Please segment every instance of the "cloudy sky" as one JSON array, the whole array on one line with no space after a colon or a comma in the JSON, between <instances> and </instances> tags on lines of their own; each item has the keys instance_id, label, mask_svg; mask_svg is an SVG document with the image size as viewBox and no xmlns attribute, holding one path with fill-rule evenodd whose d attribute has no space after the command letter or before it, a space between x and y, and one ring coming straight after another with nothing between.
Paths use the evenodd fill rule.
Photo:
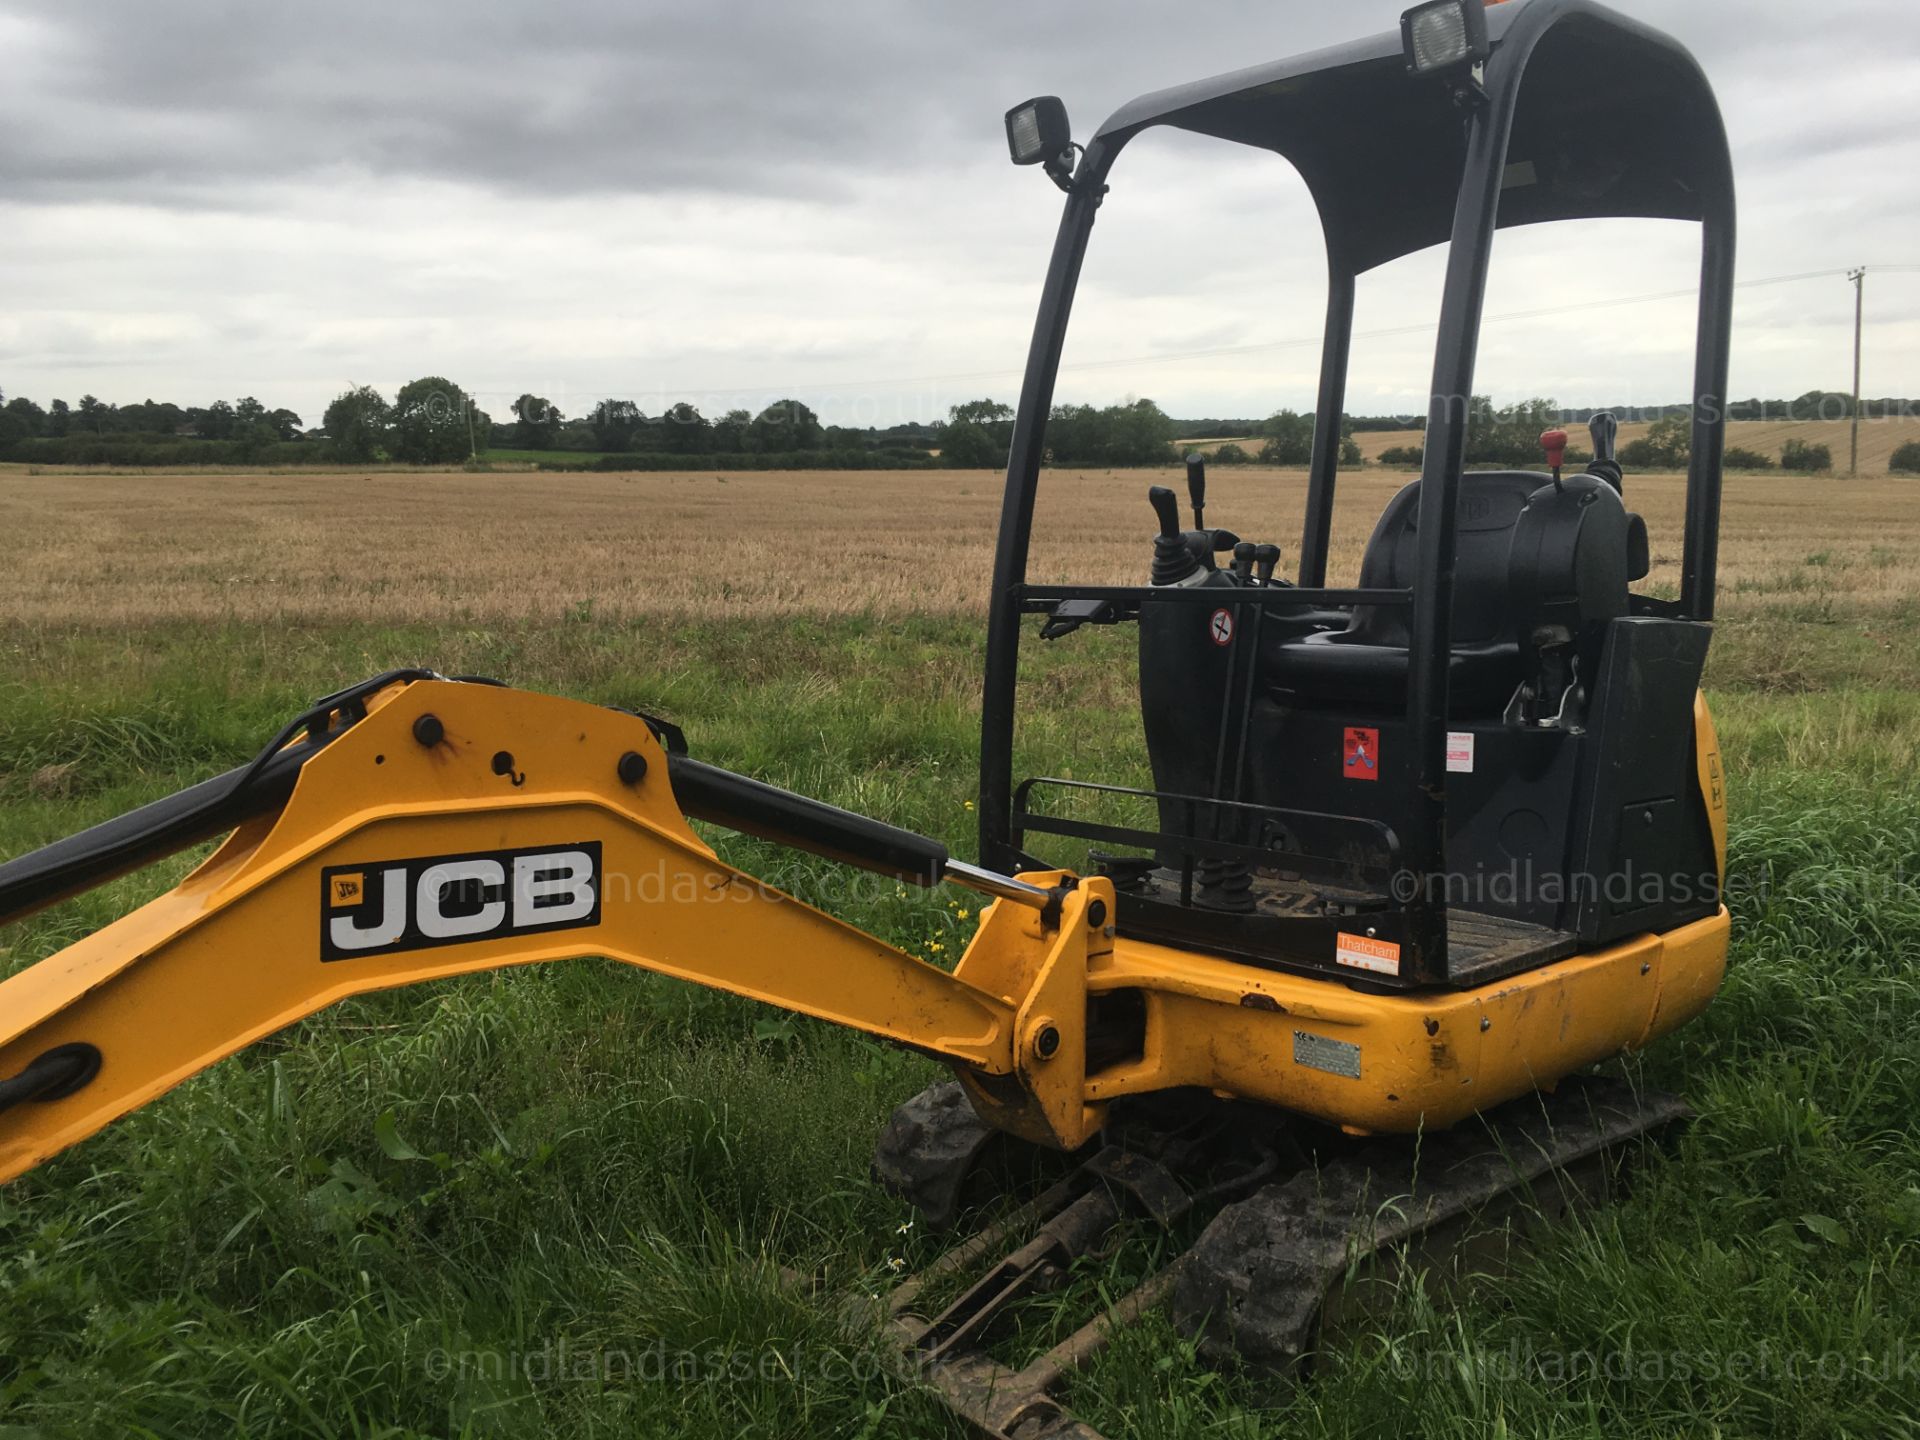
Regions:
<instances>
[{"instance_id":1,"label":"cloudy sky","mask_svg":"<svg viewBox=\"0 0 1920 1440\"><path fill-rule=\"evenodd\" d=\"M1133 94L1394 26L1398 4L1131 0L943 3L476 3L457 7L337 0L322 8L180 0L0 0L0 388L9 394L199 403L248 393L317 418L341 387L445 373L497 413L530 389L579 414L604 395L632 396L651 412L684 395L710 413L796 394L842 424L929 418L962 398L1014 395L1060 198L1039 173L1006 164L1001 112L1031 93L1060 93L1082 137ZM1620 0L1620 8L1679 33L1715 81L1736 147L1745 281L1905 264L1868 280L1868 393L1920 395L1920 26L1903 0ZM1092 245L1062 381L1061 398L1101 402L1147 394L1178 415L1249 415L1311 403L1323 285L1317 231L1297 178L1270 154L1159 132L1128 149ZM1545 393L1567 403L1672 401L1686 393L1692 311L1685 301L1647 299L1694 283L1698 232L1655 222L1617 222L1580 233L1508 232L1497 251L1490 316L1617 298L1636 302L1489 325L1478 387L1505 399ZM1850 383L1852 292L1839 272L1741 290L1732 393L1774 395ZM1421 409L1440 266L1432 252L1389 265L1363 283L1350 409Z\"/></svg>"}]
</instances>

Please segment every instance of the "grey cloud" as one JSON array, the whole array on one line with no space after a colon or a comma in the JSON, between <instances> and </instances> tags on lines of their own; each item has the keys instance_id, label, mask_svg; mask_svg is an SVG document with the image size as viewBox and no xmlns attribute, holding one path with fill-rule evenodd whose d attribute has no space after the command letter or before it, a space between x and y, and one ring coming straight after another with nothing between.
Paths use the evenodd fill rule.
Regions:
<instances>
[{"instance_id":1,"label":"grey cloud","mask_svg":"<svg viewBox=\"0 0 1920 1440\"><path fill-rule=\"evenodd\" d=\"M669 8L609 3L429 6L349 0L318 11L262 4L22 1L2 8L24 31L0 105L10 143L0 151L0 181L11 195L71 199L116 191L192 204L212 188L342 169L377 175L442 178L534 195L691 190L843 197L860 177L883 175L936 185L961 157L992 155L999 109L1037 88L1058 90L1078 106L1083 130L1134 92L1351 35L1357 7L1233 0L1201 11L1138 0L1092 5L986 3L909 6L870 0L816 7L735 1ZM1914 57L1919 41L1885 4L1843 3L1810 18L1806 7L1699 0L1682 8L1640 0L1627 7L1671 26L1702 53L1736 105L1789 112L1846 102L1865 62ZM1391 3L1368 18L1391 24Z\"/></svg>"},{"instance_id":2,"label":"grey cloud","mask_svg":"<svg viewBox=\"0 0 1920 1440\"><path fill-rule=\"evenodd\" d=\"M787 196L846 203L872 185L938 186L997 155L999 109L1040 89L1066 95L1083 132L1135 92L1330 42L1393 20L1396 8L1232 0L1195 10L1144 0L1089 4L903 4L866 0L816 7L732 1L670 8L596 0L540 6L493 2L455 7L345 0L319 11L260 3L17 0L0 8L12 21L9 84L0 95L0 187L16 201L121 199L193 209L259 206L262 186L339 174L449 181L528 197L693 192ZM1836 155L1914 131L1913 88L1863 81L1863 71L1910 75L1920 40L1887 1L1849 0L1810 17L1804 6L1701 0L1683 7L1633 0L1625 7L1672 28L1707 60L1739 134L1760 136L1755 164Z\"/></svg>"},{"instance_id":3,"label":"grey cloud","mask_svg":"<svg viewBox=\"0 0 1920 1440\"><path fill-rule=\"evenodd\" d=\"M817 8L736 1L670 9L620 4L424 6L350 0L317 13L274 5L19 3L9 8L36 32L0 101L11 142L0 155L0 180L12 194L71 199L125 186L140 198L192 201L220 182L244 184L339 168L381 175L445 178L530 194L690 190L838 196L859 176L884 175L937 185L961 156L991 157L999 145L999 110L1041 87L1087 96L1084 126L1137 90L1244 62L1248 53L1311 47L1340 37L1344 17L1317 6L1278 26L1274 7L1241 0L1220 10L1209 40L1166 7L1141 0L1090 7L981 4L908 7L869 0Z\"/></svg>"}]
</instances>

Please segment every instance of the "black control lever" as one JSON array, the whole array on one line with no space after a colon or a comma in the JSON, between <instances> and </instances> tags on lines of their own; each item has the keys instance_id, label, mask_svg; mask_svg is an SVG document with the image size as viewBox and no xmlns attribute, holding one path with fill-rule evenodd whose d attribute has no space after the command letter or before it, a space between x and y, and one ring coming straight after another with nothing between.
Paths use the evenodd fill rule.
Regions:
<instances>
[{"instance_id":1,"label":"black control lever","mask_svg":"<svg viewBox=\"0 0 1920 1440\"><path fill-rule=\"evenodd\" d=\"M1269 543L1255 546L1255 575L1259 584L1263 586L1271 584L1281 553L1279 545Z\"/></svg>"},{"instance_id":2,"label":"black control lever","mask_svg":"<svg viewBox=\"0 0 1920 1440\"><path fill-rule=\"evenodd\" d=\"M1152 486L1149 491L1149 500L1161 525L1160 535L1166 538L1177 538L1181 533L1177 497L1171 489L1161 486Z\"/></svg>"},{"instance_id":3,"label":"black control lever","mask_svg":"<svg viewBox=\"0 0 1920 1440\"><path fill-rule=\"evenodd\" d=\"M1602 411L1594 415L1589 421L1589 429L1593 444L1594 459L1611 462L1616 459L1615 446L1618 430L1617 418L1610 412Z\"/></svg>"},{"instance_id":4,"label":"black control lever","mask_svg":"<svg viewBox=\"0 0 1920 1440\"><path fill-rule=\"evenodd\" d=\"M1204 529L1204 514L1206 483L1204 458L1198 451L1191 451L1185 458L1188 488L1193 510L1195 530Z\"/></svg>"},{"instance_id":5,"label":"black control lever","mask_svg":"<svg viewBox=\"0 0 1920 1440\"><path fill-rule=\"evenodd\" d=\"M1587 467L1588 473L1608 481L1619 493L1624 494L1623 469L1616 457L1617 419L1612 413L1603 411L1594 415L1589 421L1589 430L1593 443L1594 457Z\"/></svg>"},{"instance_id":6,"label":"black control lever","mask_svg":"<svg viewBox=\"0 0 1920 1440\"><path fill-rule=\"evenodd\" d=\"M1191 583L1197 574L1215 569L1212 554L1215 549L1230 548L1234 542L1230 538L1224 547L1214 543L1217 537L1201 531L1181 532L1177 498L1172 490L1158 485L1149 489L1149 499L1160 524L1160 533L1155 537L1150 583L1157 586Z\"/></svg>"},{"instance_id":7,"label":"black control lever","mask_svg":"<svg viewBox=\"0 0 1920 1440\"><path fill-rule=\"evenodd\" d=\"M1236 544L1233 550L1233 558L1232 573L1244 582L1250 581L1252 577L1257 547L1251 542L1242 541Z\"/></svg>"}]
</instances>

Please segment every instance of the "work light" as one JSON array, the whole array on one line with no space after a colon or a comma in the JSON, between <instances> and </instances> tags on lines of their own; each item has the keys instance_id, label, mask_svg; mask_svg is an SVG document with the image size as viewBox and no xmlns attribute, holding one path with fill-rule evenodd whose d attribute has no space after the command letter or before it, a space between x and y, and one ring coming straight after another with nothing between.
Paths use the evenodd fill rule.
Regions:
<instances>
[{"instance_id":1,"label":"work light","mask_svg":"<svg viewBox=\"0 0 1920 1440\"><path fill-rule=\"evenodd\" d=\"M1071 132L1064 104L1057 96L1041 96L1008 110L1005 121L1011 159L1017 166L1059 161L1068 151L1071 144Z\"/></svg>"},{"instance_id":2,"label":"work light","mask_svg":"<svg viewBox=\"0 0 1920 1440\"><path fill-rule=\"evenodd\" d=\"M1403 45L1408 71L1422 76L1458 72L1485 61L1491 52L1483 0L1432 0L1407 11L1402 18Z\"/></svg>"}]
</instances>

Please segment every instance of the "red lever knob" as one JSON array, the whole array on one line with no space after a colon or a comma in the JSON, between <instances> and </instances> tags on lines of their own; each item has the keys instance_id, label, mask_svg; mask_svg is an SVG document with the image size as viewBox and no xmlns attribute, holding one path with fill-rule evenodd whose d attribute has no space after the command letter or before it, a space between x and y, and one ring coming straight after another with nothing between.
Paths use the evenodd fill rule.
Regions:
<instances>
[{"instance_id":1,"label":"red lever knob","mask_svg":"<svg viewBox=\"0 0 1920 1440\"><path fill-rule=\"evenodd\" d=\"M1561 467L1568 442L1568 435L1564 430L1555 428L1545 431L1540 438L1549 466L1557 471Z\"/></svg>"}]
</instances>

